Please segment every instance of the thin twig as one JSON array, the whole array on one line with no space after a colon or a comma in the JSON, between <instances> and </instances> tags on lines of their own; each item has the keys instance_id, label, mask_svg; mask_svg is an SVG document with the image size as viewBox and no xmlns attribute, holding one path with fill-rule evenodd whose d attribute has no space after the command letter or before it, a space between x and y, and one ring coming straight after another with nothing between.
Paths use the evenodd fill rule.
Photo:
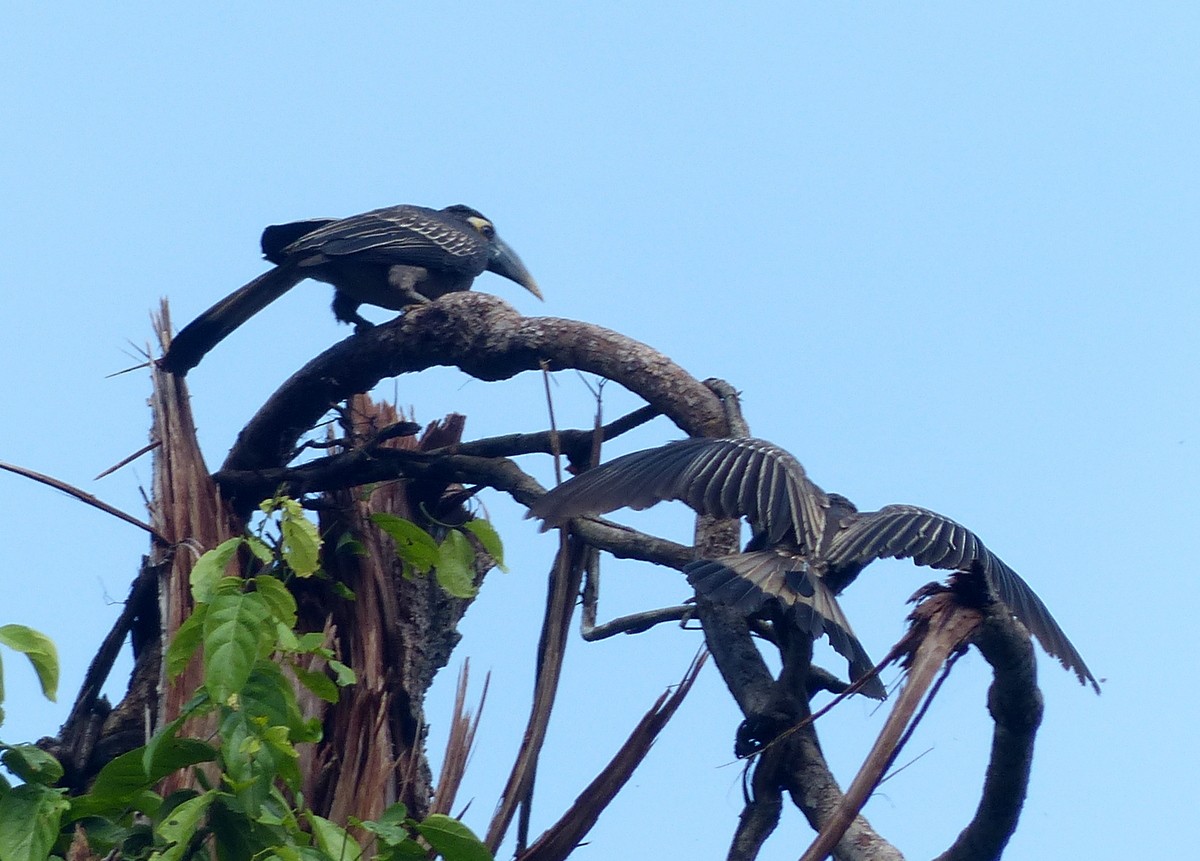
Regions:
<instances>
[{"instance_id":1,"label":"thin twig","mask_svg":"<svg viewBox=\"0 0 1200 861\"><path fill-rule=\"evenodd\" d=\"M161 441L155 440L128 456L124 458L95 476L93 480L99 480L113 473L149 452L157 448L161 445Z\"/></svg>"},{"instance_id":2,"label":"thin twig","mask_svg":"<svg viewBox=\"0 0 1200 861\"><path fill-rule=\"evenodd\" d=\"M167 545L168 541L150 525L103 501L81 489L60 480L33 470L0 461L0 469L25 477L61 491L87 504L130 524L141 528L162 544Z\"/></svg>"},{"instance_id":3,"label":"thin twig","mask_svg":"<svg viewBox=\"0 0 1200 861\"><path fill-rule=\"evenodd\" d=\"M574 851L612 800L623 787L646 756L655 740L687 695L707 657L707 652L701 648L673 692L664 692L642 718L620 749L557 822L541 835L528 851L518 856L518 861L563 861Z\"/></svg>"}]
</instances>

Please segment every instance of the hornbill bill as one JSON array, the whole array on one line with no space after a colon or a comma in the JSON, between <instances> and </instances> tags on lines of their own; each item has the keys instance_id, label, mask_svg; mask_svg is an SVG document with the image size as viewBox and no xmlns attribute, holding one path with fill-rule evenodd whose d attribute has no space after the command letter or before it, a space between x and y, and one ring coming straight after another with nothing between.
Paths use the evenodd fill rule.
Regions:
<instances>
[{"instance_id":1,"label":"hornbill bill","mask_svg":"<svg viewBox=\"0 0 1200 861\"><path fill-rule=\"evenodd\" d=\"M977 536L963 526L935 512L909 505L890 505L873 512L859 512L847 498L825 492L809 480L801 464L785 450L758 438L692 438L622 456L578 475L549 492L531 506L531 513L544 520L543 529L561 525L573 517L602 514L623 507L642 510L664 500L681 500L700 513L722 518L747 518L753 534L743 553L690 563L683 571L699 593L751 615L779 606L816 639L822 632L849 662L852 679L860 678L873 666L834 598L872 561L882 558L911 558L916 564L939 569L966 570L977 562L991 590L1062 665L1099 692L1098 682L1044 604L1020 576L988 549ZM881 686L863 690L879 696Z\"/></svg>"},{"instance_id":2,"label":"hornbill bill","mask_svg":"<svg viewBox=\"0 0 1200 861\"><path fill-rule=\"evenodd\" d=\"M368 329L372 324L356 312L363 302L396 311L427 302L448 293L469 290L475 278L486 270L507 277L541 298L537 284L513 250L499 238L491 221L471 207L456 205L437 210L407 204L379 209L342 219L316 219L266 227L260 239L263 255L276 266L215 304L179 332L160 361L160 367L181 376L198 364L207 352L249 318L306 278L324 281L336 288L332 306L337 320Z\"/></svg>"}]
</instances>

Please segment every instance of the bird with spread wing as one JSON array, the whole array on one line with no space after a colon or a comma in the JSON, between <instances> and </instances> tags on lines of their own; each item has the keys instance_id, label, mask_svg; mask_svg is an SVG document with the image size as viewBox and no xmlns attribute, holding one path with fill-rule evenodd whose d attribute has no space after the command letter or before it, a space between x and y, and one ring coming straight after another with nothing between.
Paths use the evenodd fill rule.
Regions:
<instances>
[{"instance_id":1,"label":"bird with spread wing","mask_svg":"<svg viewBox=\"0 0 1200 861\"><path fill-rule=\"evenodd\" d=\"M544 528L563 525L571 518L605 513L624 507L640 510L665 500L681 500L699 513L722 518L747 518L753 534L743 553L694 561L683 570L698 593L751 615L778 607L815 638L823 633L848 661L852 680L863 677L874 667L835 598L872 561L883 558L910 558L918 565L963 572L977 564L991 591L1064 667L1099 691L1098 683L1069 639L1028 584L967 528L935 512L909 505L890 505L874 512L861 512L845 497L825 492L808 478L802 465L786 451L767 441L751 438L692 438L621 456L568 480L532 504L531 514L544 520ZM863 691L879 696L883 690L876 682Z\"/></svg>"}]
</instances>

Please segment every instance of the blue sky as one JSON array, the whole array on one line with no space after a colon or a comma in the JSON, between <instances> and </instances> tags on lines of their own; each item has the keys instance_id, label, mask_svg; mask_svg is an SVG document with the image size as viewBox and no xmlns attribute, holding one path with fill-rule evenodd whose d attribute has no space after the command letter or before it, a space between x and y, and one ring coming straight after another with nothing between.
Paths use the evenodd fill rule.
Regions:
<instances>
[{"instance_id":1,"label":"blue sky","mask_svg":"<svg viewBox=\"0 0 1200 861\"><path fill-rule=\"evenodd\" d=\"M1197 229L1200 224L1200 12L1188 4L655 4L452 6L433 4L209 4L201 8L12 3L0 29L0 207L5 288L0 458L52 473L139 514L148 460L97 483L91 477L146 442L148 381L137 373L107 380L150 335L148 312L169 295L179 324L263 270L256 243L263 225L402 203L468 203L487 213L541 282L546 304L492 275L476 283L529 313L588 319L664 350L699 377L722 376L741 388L751 429L793 451L818 483L870 508L897 501L928 506L965 522L1037 589L1105 685L1099 699L1041 655L1046 711L1026 813L1007 858L1171 855L1185 836L1174 809L1195 807L1197 698L1190 678L1199 592L1187 549L1198 532ZM58 642L65 668L59 706L40 703L27 669L6 653L6 742L55 732L147 546L143 535L44 488L1 475L3 619L38 626ZM730 746L738 715L710 667L629 787L601 821L580 857L723 857L742 797ZM468 784L468 823L482 829L520 737L552 543L495 494L484 499L510 545L511 573L492 575L464 625L465 640L429 705L433 721L445 713L461 657L494 676ZM533 829L552 822L699 646L698 634L668 628L614 642L570 644L563 696L540 773ZM989 738L983 660L964 660L908 751L925 755L886 784L866 812L912 858L940 852L973 811ZM348 333L328 313L329 288L309 282L231 335L189 378L203 444L214 465L257 406L304 360ZM423 420L462 410L471 436L543 427L542 381L531 376L487 385L447 369L380 387ZM905 598L931 575L900 563L870 568L843 601L862 640L879 656L901 633ZM609 615L679 601L687 586L675 573L608 563L601 611ZM855 702L824 721L824 746L847 781L882 718ZM563 374L555 386L560 423L587 426L593 408L580 381ZM762 858L796 858L809 837L800 815L789 811ZM662 419L620 446L653 445L678 435ZM685 512L669 510L638 521L686 536ZM635 402L610 386L605 408L613 416Z\"/></svg>"}]
</instances>

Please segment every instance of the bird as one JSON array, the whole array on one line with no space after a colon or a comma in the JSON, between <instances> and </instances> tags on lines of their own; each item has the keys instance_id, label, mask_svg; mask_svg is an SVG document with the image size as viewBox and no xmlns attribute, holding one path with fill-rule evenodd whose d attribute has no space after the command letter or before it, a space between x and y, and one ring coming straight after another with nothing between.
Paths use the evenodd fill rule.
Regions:
<instances>
[{"instance_id":1,"label":"bird","mask_svg":"<svg viewBox=\"0 0 1200 861\"><path fill-rule=\"evenodd\" d=\"M722 518L747 518L752 536L742 553L693 561L683 571L698 593L750 615L775 607L791 615L797 625L816 638L823 632L849 663L852 680L866 676L874 666L835 599L872 561L883 558L911 558L915 564L938 569L965 571L977 566L992 592L1062 666L1099 693L1099 685L1076 648L1029 585L966 527L936 512L910 505L888 505L876 511L859 511L847 497L824 491L810 480L798 459L780 447L763 439L695 437L624 455L571 478L532 503L529 514L543 519L543 529L561 526L574 517L603 514L624 507L640 510L666 500L681 500L699 513ZM867 686L863 693L879 696L882 688Z\"/></svg>"},{"instance_id":2,"label":"bird","mask_svg":"<svg viewBox=\"0 0 1200 861\"><path fill-rule=\"evenodd\" d=\"M460 204L438 210L414 205L396 205L340 219L312 219L266 227L260 242L265 259L275 266L212 306L175 335L158 366L181 377L198 364L213 347L247 320L307 277L333 285L335 291L332 307L338 321L355 324L357 331L373 326L357 312L362 303L397 311L429 302L448 293L470 290L475 278L487 270L512 280L542 299L539 287L517 255L497 234L493 223L477 210Z\"/></svg>"}]
</instances>

